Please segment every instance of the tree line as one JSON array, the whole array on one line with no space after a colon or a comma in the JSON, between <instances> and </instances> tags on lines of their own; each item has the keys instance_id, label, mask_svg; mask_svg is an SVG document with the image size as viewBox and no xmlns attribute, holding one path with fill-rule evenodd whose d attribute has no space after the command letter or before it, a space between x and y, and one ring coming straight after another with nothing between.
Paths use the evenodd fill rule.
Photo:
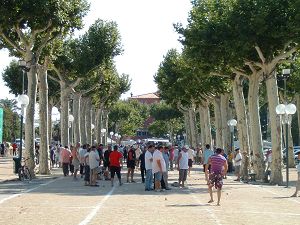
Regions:
<instances>
[{"instance_id":1,"label":"tree line","mask_svg":"<svg viewBox=\"0 0 300 225\"><path fill-rule=\"evenodd\" d=\"M283 138L282 118L276 114L275 108L281 102L285 102L281 76L281 70L288 68L293 70L287 81L287 102L295 102L298 110L298 130L300 126L300 112L299 68L300 6L299 1L293 0L228 0L224 1L208 0L194 0L188 16L188 24L185 28L182 24L174 24L175 29L179 35L179 39L183 47L182 52L172 49L168 51L160 65L154 79L158 86L160 95L163 99L183 113L185 120L185 126L189 143L195 147L198 143L207 144L212 144L212 125L214 128L215 146L224 148L227 153L231 150L230 137L230 130L227 121L235 117L237 121L237 138L240 143L241 150L252 159L253 168L259 179L263 178L265 172L260 111L262 106L266 106L265 111L268 123L263 124L270 128L272 149L271 184L281 184L283 163L282 158ZM291 128L289 124L289 145L288 150L290 154L289 167L294 166L294 158ZM197 128L196 115L200 118L200 134Z\"/></svg>"}]
</instances>

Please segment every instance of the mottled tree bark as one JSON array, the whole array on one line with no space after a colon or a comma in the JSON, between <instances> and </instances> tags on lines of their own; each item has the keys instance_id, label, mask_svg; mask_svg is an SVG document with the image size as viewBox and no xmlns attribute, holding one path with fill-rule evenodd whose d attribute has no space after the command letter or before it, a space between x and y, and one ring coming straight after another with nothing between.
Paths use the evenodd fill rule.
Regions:
<instances>
[{"instance_id":1,"label":"mottled tree bark","mask_svg":"<svg viewBox=\"0 0 300 225\"><path fill-rule=\"evenodd\" d=\"M257 175L257 179L262 179L264 176L264 172L265 168L263 152L262 135L261 130L259 110L259 91L260 75L256 73L257 74L252 74L249 78L249 89L248 98L249 118L250 138L253 155L253 166L254 171Z\"/></svg>"},{"instance_id":2,"label":"mottled tree bark","mask_svg":"<svg viewBox=\"0 0 300 225\"><path fill-rule=\"evenodd\" d=\"M243 90L242 78L239 76L237 74L233 82L233 94L235 105L236 112L237 116L237 120L238 138L240 144L240 148L243 156L242 161L242 167L241 172L242 170L241 176L245 178L248 178L249 158L249 152L250 154L249 147L248 122L246 113L245 100Z\"/></svg>"},{"instance_id":3,"label":"mottled tree bark","mask_svg":"<svg viewBox=\"0 0 300 225\"><path fill-rule=\"evenodd\" d=\"M271 178L270 182L273 184L278 184L278 185L282 184L283 180L282 173L282 135L281 122L280 118L276 113L276 107L279 103L278 88L276 76L275 72L271 72L273 73L265 73L270 75L268 77L266 80L267 93L269 105L269 111L271 127L272 152L271 176Z\"/></svg>"},{"instance_id":4,"label":"mottled tree bark","mask_svg":"<svg viewBox=\"0 0 300 225\"><path fill-rule=\"evenodd\" d=\"M42 174L48 174L50 173L48 161L48 150L49 146L48 133L48 93L47 72L47 63L46 61L44 66L39 66L39 77L38 75L39 81L39 116L40 122L39 126L40 130L40 145L39 154L40 152L39 161L39 173Z\"/></svg>"},{"instance_id":5,"label":"mottled tree bark","mask_svg":"<svg viewBox=\"0 0 300 225\"><path fill-rule=\"evenodd\" d=\"M229 117L229 93L227 93L221 95L221 107L222 125L222 140L224 148L225 153L227 154L230 149L231 151L231 144L230 139L231 141L230 133L230 129L227 123L229 121L227 120L233 119Z\"/></svg>"},{"instance_id":6,"label":"mottled tree bark","mask_svg":"<svg viewBox=\"0 0 300 225\"><path fill-rule=\"evenodd\" d=\"M216 96L214 100L214 106L215 120L216 138L216 142L215 144L216 146L221 148L224 149L222 138L222 124L221 107L221 101L220 96Z\"/></svg>"}]
</instances>

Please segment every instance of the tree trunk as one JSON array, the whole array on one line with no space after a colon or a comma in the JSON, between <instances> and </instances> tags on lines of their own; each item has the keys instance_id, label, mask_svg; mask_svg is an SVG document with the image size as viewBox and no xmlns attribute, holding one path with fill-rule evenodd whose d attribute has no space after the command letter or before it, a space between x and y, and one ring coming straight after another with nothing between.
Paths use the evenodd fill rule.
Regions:
<instances>
[{"instance_id":1,"label":"tree trunk","mask_svg":"<svg viewBox=\"0 0 300 225\"><path fill-rule=\"evenodd\" d=\"M223 140L222 140L224 148L225 153L228 154L228 150L231 150L231 144L230 129L227 123L229 119L233 119L231 118L229 118L229 93L227 93L221 95L221 104L222 126L222 136Z\"/></svg>"},{"instance_id":2,"label":"tree trunk","mask_svg":"<svg viewBox=\"0 0 300 225\"><path fill-rule=\"evenodd\" d=\"M81 113L81 103L80 105L81 99L81 93L76 92L73 96L73 112L74 120L73 124L74 138L74 144L81 143L80 126L80 122L83 114L79 114Z\"/></svg>"},{"instance_id":3,"label":"tree trunk","mask_svg":"<svg viewBox=\"0 0 300 225\"><path fill-rule=\"evenodd\" d=\"M31 174L34 176L34 172L35 164L34 160L35 138L34 117L36 100L37 88L37 67L35 63L36 63L33 55L31 55L25 58L26 63L27 62L32 62L32 65L30 66L30 70L27 74L28 84L28 90L27 94L29 98L29 103L26 109L26 115L25 132L25 136L26 158L29 158L26 163L29 168Z\"/></svg>"},{"instance_id":4,"label":"tree trunk","mask_svg":"<svg viewBox=\"0 0 300 225\"><path fill-rule=\"evenodd\" d=\"M207 101L203 103L203 111L204 121L205 137L205 143L210 145L211 147L212 145L212 141L211 128L210 115L209 104Z\"/></svg>"},{"instance_id":5,"label":"tree trunk","mask_svg":"<svg viewBox=\"0 0 300 225\"><path fill-rule=\"evenodd\" d=\"M86 105L85 109L86 125L87 142L87 143L91 145L93 144L92 140L92 136L91 121L92 123L91 116L91 107L92 109L91 99L90 97L86 97Z\"/></svg>"},{"instance_id":6,"label":"tree trunk","mask_svg":"<svg viewBox=\"0 0 300 225\"><path fill-rule=\"evenodd\" d=\"M107 110L103 110L103 115L102 120L103 118L103 124L106 130L106 132L105 132L103 137L104 139L104 143L103 141L104 146L107 146L108 145L107 141L108 133L109 132L108 129L108 112Z\"/></svg>"},{"instance_id":7,"label":"tree trunk","mask_svg":"<svg viewBox=\"0 0 300 225\"><path fill-rule=\"evenodd\" d=\"M70 92L68 88L67 87L66 82L62 81L60 81L61 94L60 98L61 102L60 124L61 128L61 142L62 146L68 146L69 144L69 102L69 96Z\"/></svg>"},{"instance_id":8,"label":"tree trunk","mask_svg":"<svg viewBox=\"0 0 300 225\"><path fill-rule=\"evenodd\" d=\"M49 146L48 133L48 91L47 74L47 63L45 63L46 65L42 66L39 67L39 99L39 110L40 124L39 128L40 134L40 148L39 153L40 151L39 170L40 174L48 174L50 173L48 161L48 150Z\"/></svg>"},{"instance_id":9,"label":"tree trunk","mask_svg":"<svg viewBox=\"0 0 300 225\"><path fill-rule=\"evenodd\" d=\"M102 129L101 126L101 110L99 107L96 111L95 118L96 119L95 124L95 134L96 142L99 144L103 143L101 139L102 138L101 129Z\"/></svg>"},{"instance_id":10,"label":"tree trunk","mask_svg":"<svg viewBox=\"0 0 300 225\"><path fill-rule=\"evenodd\" d=\"M197 146L196 134L195 121L195 117L194 110L193 108L189 108L188 115L189 113L189 119L190 133L190 137L191 143L190 141L190 146L196 148Z\"/></svg>"},{"instance_id":11,"label":"tree trunk","mask_svg":"<svg viewBox=\"0 0 300 225\"><path fill-rule=\"evenodd\" d=\"M259 108L259 83L260 83L259 79L259 74L252 74L249 80L248 106L249 110L249 120L250 134L250 138L253 155L253 166L258 179L262 179L264 176L264 172L265 168L263 152L262 136L260 123Z\"/></svg>"},{"instance_id":12,"label":"tree trunk","mask_svg":"<svg viewBox=\"0 0 300 225\"><path fill-rule=\"evenodd\" d=\"M81 112L80 121L80 133L81 139L80 137L82 144L87 144L87 140L86 125L86 114L85 116L86 108L86 98L81 98L80 105L80 111L81 109L80 114Z\"/></svg>"},{"instance_id":13,"label":"tree trunk","mask_svg":"<svg viewBox=\"0 0 300 225\"><path fill-rule=\"evenodd\" d=\"M189 117L189 113L188 111L184 113L184 117L185 125L186 136L184 138L184 145L189 145L187 144L191 143L190 127Z\"/></svg>"},{"instance_id":14,"label":"tree trunk","mask_svg":"<svg viewBox=\"0 0 300 225\"><path fill-rule=\"evenodd\" d=\"M92 106L91 111L91 124L95 125L94 126L94 129L91 130L92 139L92 143L90 144L94 145L96 141L95 130L96 132L96 117L95 119L96 114L94 106Z\"/></svg>"},{"instance_id":15,"label":"tree trunk","mask_svg":"<svg viewBox=\"0 0 300 225\"><path fill-rule=\"evenodd\" d=\"M237 117L237 123L238 137L240 145L241 152L243 156L242 160L242 164L241 175L244 178L248 178L249 158L249 141L248 128L248 124L246 112L245 101L243 90L243 83L242 85L243 80L238 76L236 76L233 82L233 94L235 106Z\"/></svg>"},{"instance_id":16,"label":"tree trunk","mask_svg":"<svg viewBox=\"0 0 300 225\"><path fill-rule=\"evenodd\" d=\"M221 107L221 101L220 96L216 96L214 100L214 104L215 122L216 138L216 142L215 144L216 146L221 148L224 149L223 143L222 140L222 124Z\"/></svg>"},{"instance_id":17,"label":"tree trunk","mask_svg":"<svg viewBox=\"0 0 300 225\"><path fill-rule=\"evenodd\" d=\"M282 135L281 122L280 118L276 113L276 107L279 103L278 88L276 76L275 72L271 72L266 80L267 93L269 105L269 111L271 127L272 154L271 174L271 178L270 183L275 184L281 185L283 181L282 172Z\"/></svg>"},{"instance_id":18,"label":"tree trunk","mask_svg":"<svg viewBox=\"0 0 300 225\"><path fill-rule=\"evenodd\" d=\"M201 106L199 106L199 109L198 109L200 117L200 126L201 134L200 132L201 140L201 145L203 149L207 143L204 141L206 140L205 137L205 124L204 120L203 107Z\"/></svg>"},{"instance_id":19,"label":"tree trunk","mask_svg":"<svg viewBox=\"0 0 300 225\"><path fill-rule=\"evenodd\" d=\"M49 144L51 144L52 140L52 122L53 124L52 118L52 114L53 104L51 100L49 100L48 105L48 136Z\"/></svg>"},{"instance_id":20,"label":"tree trunk","mask_svg":"<svg viewBox=\"0 0 300 225\"><path fill-rule=\"evenodd\" d=\"M288 124L288 152L289 150L288 164L289 168L293 168L295 167L295 163L293 147L293 141L291 129L291 124ZM286 149L286 124L283 125L283 129L284 145Z\"/></svg>"}]
</instances>

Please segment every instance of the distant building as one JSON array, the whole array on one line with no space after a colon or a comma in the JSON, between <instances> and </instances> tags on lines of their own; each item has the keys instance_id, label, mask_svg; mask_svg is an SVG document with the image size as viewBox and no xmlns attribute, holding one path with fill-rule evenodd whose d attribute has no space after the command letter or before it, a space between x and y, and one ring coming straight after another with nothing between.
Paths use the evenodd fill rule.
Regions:
<instances>
[{"instance_id":1,"label":"distant building","mask_svg":"<svg viewBox=\"0 0 300 225\"><path fill-rule=\"evenodd\" d=\"M147 93L149 94L145 94L134 96L132 96L128 99L136 100L141 103L144 104L151 105L149 104L159 103L160 101L160 99L157 93Z\"/></svg>"},{"instance_id":2,"label":"distant building","mask_svg":"<svg viewBox=\"0 0 300 225\"><path fill-rule=\"evenodd\" d=\"M149 105L157 103L161 103L159 102L161 101L159 96L158 93L147 93L149 94L145 94L134 96L131 94L130 100L136 100L141 103L144 104ZM135 140L148 138L150 134L149 135L148 129L149 125L154 122L154 118L152 117L148 117L144 122L144 127L140 128L136 130L136 136L132 138L136 139Z\"/></svg>"}]
</instances>

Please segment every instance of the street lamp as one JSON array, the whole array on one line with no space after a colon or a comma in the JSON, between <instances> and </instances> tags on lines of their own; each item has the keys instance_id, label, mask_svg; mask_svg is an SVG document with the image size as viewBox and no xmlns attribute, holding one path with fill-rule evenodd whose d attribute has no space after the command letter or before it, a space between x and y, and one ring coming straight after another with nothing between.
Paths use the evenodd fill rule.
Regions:
<instances>
[{"instance_id":1,"label":"street lamp","mask_svg":"<svg viewBox=\"0 0 300 225\"><path fill-rule=\"evenodd\" d=\"M24 111L28 105L29 103L29 97L27 95L23 94L18 96L18 101L21 105L21 124L20 131L21 129L20 135L20 139L19 154L19 158L21 161L22 157L22 148L23 142L22 144L23 140L23 125Z\"/></svg>"},{"instance_id":2,"label":"street lamp","mask_svg":"<svg viewBox=\"0 0 300 225\"><path fill-rule=\"evenodd\" d=\"M237 121L234 119L230 119L232 120L228 120L227 124L230 128L231 136L231 149L233 153L234 151L234 128L237 124Z\"/></svg>"},{"instance_id":3,"label":"street lamp","mask_svg":"<svg viewBox=\"0 0 300 225\"><path fill-rule=\"evenodd\" d=\"M102 142L105 146L106 144L106 142L103 137L105 136L106 130L107 129L102 128L101 131L101 144Z\"/></svg>"},{"instance_id":4,"label":"street lamp","mask_svg":"<svg viewBox=\"0 0 300 225\"><path fill-rule=\"evenodd\" d=\"M114 132L112 130L110 133L111 143L111 147L112 145L112 137L114 134Z\"/></svg>"},{"instance_id":5,"label":"street lamp","mask_svg":"<svg viewBox=\"0 0 300 225\"><path fill-rule=\"evenodd\" d=\"M295 114L296 110L296 106L293 104L287 104L286 89L286 81L289 76L290 76L291 70L289 69L283 69L282 72L282 76L284 80L284 98L285 104L280 104L276 106L276 112L282 119L282 124L285 124L286 126L286 140L285 144L286 148L286 187L288 187L289 181L289 168L288 164L289 162L288 158L289 154L288 149L288 125L291 124L292 119L292 115Z\"/></svg>"},{"instance_id":6,"label":"street lamp","mask_svg":"<svg viewBox=\"0 0 300 225\"><path fill-rule=\"evenodd\" d=\"M291 124L292 119L292 115L295 114L296 110L296 106L293 104L280 104L276 106L276 114L280 115L280 116L282 119L282 124L285 124L286 134L286 140L285 144L286 154L286 187L288 187L289 183L289 162L288 139L288 125Z\"/></svg>"},{"instance_id":7,"label":"street lamp","mask_svg":"<svg viewBox=\"0 0 300 225\"><path fill-rule=\"evenodd\" d=\"M70 114L68 117L69 123L70 132L69 130L70 134L70 143L73 143L73 128L72 124L73 126L74 116Z\"/></svg>"}]
</instances>

